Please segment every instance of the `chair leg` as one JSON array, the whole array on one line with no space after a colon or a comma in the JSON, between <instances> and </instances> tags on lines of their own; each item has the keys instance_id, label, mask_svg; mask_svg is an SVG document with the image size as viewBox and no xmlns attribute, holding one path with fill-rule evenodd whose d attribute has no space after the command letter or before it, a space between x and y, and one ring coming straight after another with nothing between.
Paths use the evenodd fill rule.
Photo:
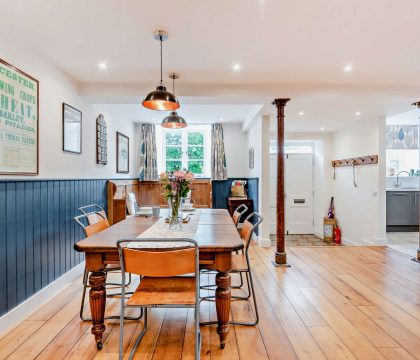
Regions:
<instances>
[{"instance_id":1,"label":"chair leg","mask_svg":"<svg viewBox=\"0 0 420 360\"><path fill-rule=\"evenodd\" d=\"M251 322L247 322L229 321L229 324L234 325L250 326L254 326L258 324L259 320L259 315L258 310L255 293L253 283L252 276L250 268L246 273L246 277L248 285L249 296L247 297L232 296L232 299L243 300L248 300L251 295L252 295L255 312L255 320ZM218 324L218 321L208 321L210 322L205 322L199 323L202 325L211 325ZM214 296L206 296L208 297L204 297L200 300L210 301L213 301Z\"/></svg>"},{"instance_id":2,"label":"chair leg","mask_svg":"<svg viewBox=\"0 0 420 360\"><path fill-rule=\"evenodd\" d=\"M195 360L199 360L201 355L201 335L200 331L199 314L199 303L197 303L195 307Z\"/></svg>"},{"instance_id":3,"label":"chair leg","mask_svg":"<svg viewBox=\"0 0 420 360\"><path fill-rule=\"evenodd\" d=\"M119 350L119 360L122 360L123 358L123 345L124 327L124 312L123 299L121 300L120 319L120 331Z\"/></svg>"},{"instance_id":4,"label":"chair leg","mask_svg":"<svg viewBox=\"0 0 420 360\"><path fill-rule=\"evenodd\" d=\"M253 300L255 313L255 321L251 322L239 322L233 321L229 323L233 325L253 326L257 325L259 322L259 316L257 304L256 297L254 289L252 276L251 271L251 269L250 268L248 273L247 271L247 276L249 276L249 283L250 283Z\"/></svg>"},{"instance_id":5,"label":"chair leg","mask_svg":"<svg viewBox=\"0 0 420 360\"><path fill-rule=\"evenodd\" d=\"M88 284L89 272L86 268L83 277L83 290L81 304L79 315L80 319L84 322L88 322L92 321L92 318L85 318L83 314L84 310L84 304L86 295L86 291L89 286ZM123 318L126 320L139 320L142 318L143 314L143 310L141 307L140 311L140 315L136 317L131 317L129 316ZM103 319L107 320L120 319L120 315L111 315L113 316L108 316ZM108 297L118 296L122 293L119 293L115 294L110 294L106 296ZM133 293L131 292L126 292L127 295ZM131 282L131 277L130 280Z\"/></svg>"},{"instance_id":6,"label":"chair leg","mask_svg":"<svg viewBox=\"0 0 420 360\"><path fill-rule=\"evenodd\" d=\"M132 349L130 353L129 360L133 359L133 358L138 347L147 329L147 322L148 324L147 317L147 308L144 308L144 324L143 329L136 340L135 344L134 344ZM142 310L143 312L143 307Z\"/></svg>"}]
</instances>

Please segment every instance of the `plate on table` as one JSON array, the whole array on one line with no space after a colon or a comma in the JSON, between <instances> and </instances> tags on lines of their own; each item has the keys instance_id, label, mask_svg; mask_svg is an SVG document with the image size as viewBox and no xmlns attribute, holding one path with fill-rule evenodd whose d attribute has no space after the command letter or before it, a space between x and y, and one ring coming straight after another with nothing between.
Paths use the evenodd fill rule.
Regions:
<instances>
[{"instance_id":1,"label":"plate on table","mask_svg":"<svg viewBox=\"0 0 420 360\"><path fill-rule=\"evenodd\" d=\"M139 207L138 212L137 211L136 216L143 216L147 217L149 216L153 216L153 208L151 207Z\"/></svg>"}]
</instances>

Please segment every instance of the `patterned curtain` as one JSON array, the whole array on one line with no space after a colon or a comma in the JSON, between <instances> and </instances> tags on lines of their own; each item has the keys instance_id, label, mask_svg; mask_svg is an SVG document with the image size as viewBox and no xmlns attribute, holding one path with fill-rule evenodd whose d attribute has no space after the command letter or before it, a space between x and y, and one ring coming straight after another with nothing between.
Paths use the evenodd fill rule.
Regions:
<instances>
[{"instance_id":1,"label":"patterned curtain","mask_svg":"<svg viewBox=\"0 0 420 360\"><path fill-rule=\"evenodd\" d=\"M158 180L157 161L156 139L155 124L141 124L140 143L140 169L139 180L147 180L151 181Z\"/></svg>"},{"instance_id":2,"label":"patterned curtain","mask_svg":"<svg viewBox=\"0 0 420 360\"><path fill-rule=\"evenodd\" d=\"M217 123L212 125L211 158L211 174L212 180L226 180L227 178L226 160L225 155L224 143L223 128L222 124Z\"/></svg>"}]
</instances>

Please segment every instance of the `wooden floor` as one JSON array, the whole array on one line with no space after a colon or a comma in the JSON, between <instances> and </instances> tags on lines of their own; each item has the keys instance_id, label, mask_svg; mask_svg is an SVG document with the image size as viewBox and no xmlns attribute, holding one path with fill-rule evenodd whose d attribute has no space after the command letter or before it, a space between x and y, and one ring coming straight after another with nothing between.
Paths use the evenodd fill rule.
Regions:
<instances>
[{"instance_id":1,"label":"wooden floor","mask_svg":"<svg viewBox=\"0 0 420 360\"><path fill-rule=\"evenodd\" d=\"M258 327L232 327L226 348L220 351L215 326L201 328L203 338L202 359L361 359L420 359L420 264L410 261L410 257L384 247L334 247L288 248L288 255L291 268L274 268L271 263L274 250L253 247L251 251L260 313L260 323ZM119 322L107 322L106 337L103 350L98 353L88 324L79 320L80 283L76 282L0 341L0 359L118 359ZM179 309L151 310L149 328L137 354L137 359L193 359L193 312ZM137 322L128 322L126 326L124 349L129 349L140 329ZM233 319L241 319L253 315L249 307L242 302L233 305L232 314ZM216 317L213 306L203 303L201 314L203 320ZM116 300L112 300L108 310L117 313L118 307Z\"/></svg>"}]
</instances>

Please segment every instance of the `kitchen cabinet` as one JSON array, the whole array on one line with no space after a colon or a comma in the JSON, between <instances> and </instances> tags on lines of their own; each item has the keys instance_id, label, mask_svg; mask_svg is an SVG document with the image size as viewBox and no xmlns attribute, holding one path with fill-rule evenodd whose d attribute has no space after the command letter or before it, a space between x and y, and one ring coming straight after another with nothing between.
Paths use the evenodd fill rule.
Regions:
<instances>
[{"instance_id":1,"label":"kitchen cabinet","mask_svg":"<svg viewBox=\"0 0 420 360\"><path fill-rule=\"evenodd\" d=\"M387 226L402 226L406 225L410 226L419 224L419 192L415 191L387 191L386 212L386 222Z\"/></svg>"}]
</instances>

